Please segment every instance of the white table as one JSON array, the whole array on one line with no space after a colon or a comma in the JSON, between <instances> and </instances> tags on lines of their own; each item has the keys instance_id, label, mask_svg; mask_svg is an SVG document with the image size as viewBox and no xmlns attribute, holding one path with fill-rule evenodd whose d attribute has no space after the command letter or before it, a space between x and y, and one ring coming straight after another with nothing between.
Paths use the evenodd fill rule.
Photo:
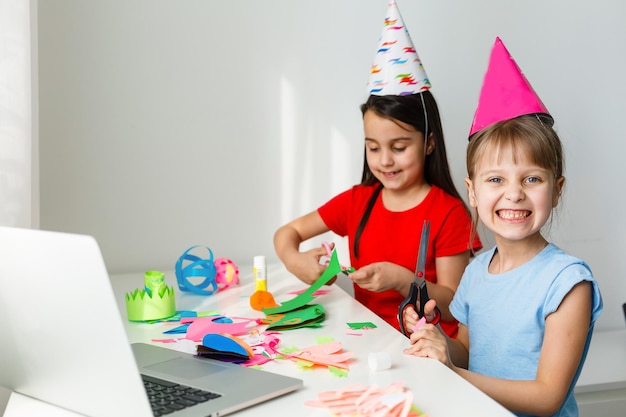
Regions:
<instances>
[{"instance_id":1,"label":"white table","mask_svg":"<svg viewBox=\"0 0 626 417\"><path fill-rule=\"evenodd\" d=\"M301 348L317 344L316 337L329 336L342 343L343 350L353 353L348 378L336 377L326 369L303 370L290 361L276 360L262 366L265 370L296 377L304 380L304 388L286 396L238 413L242 416L275 415L308 416L329 416L328 411L304 406L305 401L316 399L318 392L339 389L358 382L364 385L375 384L382 387L401 380L415 395L414 403L431 417L459 415L470 416L512 416L509 412L438 361L406 356L401 352L408 344L408 340L384 321L357 302L337 285L322 287L330 293L318 297L312 302L323 305L327 316L321 329L306 328L281 332L281 347L297 346ZM250 309L249 298L254 290L251 266L243 266L240 272L241 284L209 296L200 296L178 291L176 309L181 310L209 311L216 310L227 316L252 317L264 317L263 313ZM305 285L287 272L282 265L268 265L268 288L279 303L296 297L289 292L306 289ZM127 322L126 328L130 341L152 343L152 339L164 339L173 335L162 335L163 330L174 326L165 324L153 325ZM121 311L125 314L124 294L142 284L143 278L141 274L129 274L111 277ZM384 371L370 371L368 364L369 352L388 352L392 359L392 368ZM347 326L347 322L372 322L378 327L372 330L354 331ZM175 284L175 275L171 272L165 272L169 284ZM361 336L348 335L359 332Z\"/></svg>"},{"instance_id":2,"label":"white table","mask_svg":"<svg viewBox=\"0 0 626 417\"><path fill-rule=\"evenodd\" d=\"M436 360L407 356L402 353L409 340L356 301L337 285L322 288L329 290L328 294L318 296L314 302L323 305L327 316L321 329L301 329L281 332L281 347L295 346L302 348L317 344L316 337L328 336L342 343L343 350L353 353L348 376L344 378L336 376L324 368L304 370L289 360L276 360L264 365L264 370L296 377L304 380L304 387L297 391L235 414L242 417L264 415L310 417L331 415L324 409L305 406L305 401L316 399L319 392L340 389L356 383L385 387L394 382L402 381L414 394L414 404L431 417L466 416L511 417L511 413ZM211 311L216 310L227 316L250 317L263 317L263 313L250 309L248 300L254 289L251 266L244 266L240 272L241 284L209 296L200 296L177 291L177 310ZM305 289L305 285L291 275L280 265L268 265L268 288L279 303L296 297L288 292ZM53 407L14 393L5 412L6 417L42 415L76 415L71 413L64 414ZM125 322L129 341L152 343L167 347L172 346L151 340L180 337L184 335L164 335L163 331L175 325L162 323L154 324ZM122 315L126 317L124 294L143 285L143 273L111 276L111 280ZM381 371L370 371L368 364L369 352L388 352L392 359L392 369ZM353 331L347 326L347 322L373 322L378 328L371 330ZM165 272L168 284L175 285L174 272ZM361 333L357 337L348 333Z\"/></svg>"}]
</instances>

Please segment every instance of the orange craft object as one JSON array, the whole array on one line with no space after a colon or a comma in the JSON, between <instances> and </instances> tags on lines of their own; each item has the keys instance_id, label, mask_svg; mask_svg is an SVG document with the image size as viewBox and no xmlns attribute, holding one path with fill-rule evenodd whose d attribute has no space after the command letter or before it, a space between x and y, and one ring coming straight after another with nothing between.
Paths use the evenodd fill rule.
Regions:
<instances>
[{"instance_id":1,"label":"orange craft object","mask_svg":"<svg viewBox=\"0 0 626 417\"><path fill-rule=\"evenodd\" d=\"M250 296L250 305L254 310L261 311L265 308L277 307L279 305L275 301L273 296L270 292L262 290L257 290Z\"/></svg>"}]
</instances>

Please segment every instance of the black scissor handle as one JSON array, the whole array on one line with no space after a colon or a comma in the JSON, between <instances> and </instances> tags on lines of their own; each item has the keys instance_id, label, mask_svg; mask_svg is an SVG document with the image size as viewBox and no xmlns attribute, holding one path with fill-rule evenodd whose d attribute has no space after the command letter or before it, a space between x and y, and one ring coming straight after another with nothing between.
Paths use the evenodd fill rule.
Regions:
<instances>
[{"instance_id":1,"label":"black scissor handle","mask_svg":"<svg viewBox=\"0 0 626 417\"><path fill-rule=\"evenodd\" d=\"M418 297L418 294L420 291L417 285L413 281L410 286L409 294L404 301L400 304L398 312L398 318L400 329L403 334L408 337L410 335L404 325L404 319L403 321L404 312L408 306L412 306L415 309L417 309L416 305ZM418 311L418 315L422 314L421 311Z\"/></svg>"}]
</instances>

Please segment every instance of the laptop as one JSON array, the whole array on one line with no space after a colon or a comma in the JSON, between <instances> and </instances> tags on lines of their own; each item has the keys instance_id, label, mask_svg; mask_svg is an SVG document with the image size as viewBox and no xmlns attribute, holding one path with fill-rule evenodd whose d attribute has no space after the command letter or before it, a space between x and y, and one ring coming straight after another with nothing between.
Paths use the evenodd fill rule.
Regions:
<instances>
[{"instance_id":1,"label":"laptop","mask_svg":"<svg viewBox=\"0 0 626 417\"><path fill-rule=\"evenodd\" d=\"M124 321L120 314L99 245L92 236L27 229L0 227L0 385L21 394L88 416L154 416L153 410L141 375L146 375L150 384L165 381L166 385L178 384L174 391L186 391L194 406L183 401L184 407L167 415L181 417L226 415L299 389L303 384L302 380L242 366L201 357L150 344L130 344L127 338Z\"/></svg>"}]
</instances>

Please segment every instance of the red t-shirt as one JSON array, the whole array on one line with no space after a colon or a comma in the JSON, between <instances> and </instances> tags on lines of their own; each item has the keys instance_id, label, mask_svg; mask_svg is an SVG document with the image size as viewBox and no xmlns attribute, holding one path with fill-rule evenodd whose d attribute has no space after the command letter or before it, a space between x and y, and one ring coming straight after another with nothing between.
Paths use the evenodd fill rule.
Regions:
<instances>
[{"instance_id":1,"label":"red t-shirt","mask_svg":"<svg viewBox=\"0 0 626 417\"><path fill-rule=\"evenodd\" d=\"M371 196L379 184L369 186L357 185L335 197L319 208L318 212L328 228L339 236L348 236L351 266L357 269L366 265L377 262L391 262L414 271L416 264L421 232L424 220L430 220L430 232L425 274L427 280L436 283L435 258L459 254L469 249L471 218L460 200L446 193L440 188L433 186L426 197L419 205L402 212L393 212L386 209L379 194L361 235L359 245L359 259L355 258L353 251L353 244L357 228ZM395 290L372 292L354 285L356 299L398 330L399 325L397 316L399 305L405 298ZM459 323L441 320L441 326L448 335L455 337ZM475 250L481 249L481 241L477 236L472 245Z\"/></svg>"}]
</instances>

